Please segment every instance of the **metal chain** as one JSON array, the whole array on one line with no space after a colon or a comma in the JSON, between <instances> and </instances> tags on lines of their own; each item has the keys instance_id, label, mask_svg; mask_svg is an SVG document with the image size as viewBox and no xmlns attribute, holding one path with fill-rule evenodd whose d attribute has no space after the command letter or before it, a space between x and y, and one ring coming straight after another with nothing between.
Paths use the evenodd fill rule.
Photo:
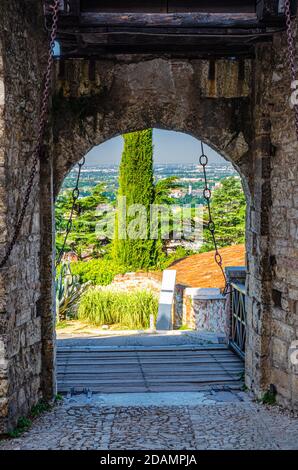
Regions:
<instances>
[{"instance_id":1,"label":"metal chain","mask_svg":"<svg viewBox=\"0 0 298 470\"><path fill-rule=\"evenodd\" d=\"M225 283L224 293L227 293L228 289L228 285L226 276L223 267L223 262L221 254L219 252L217 243L215 235L216 228L212 216L210 200L211 200L211 190L208 185L207 175L206 168L208 164L208 158L204 151L204 146L201 140L201 155L199 159L200 164L203 169L204 180L205 186L203 192L203 196L206 201L207 205L208 213L208 228L211 234L213 243L214 244L215 252L214 258L222 273Z\"/></svg>"},{"instance_id":2,"label":"metal chain","mask_svg":"<svg viewBox=\"0 0 298 470\"><path fill-rule=\"evenodd\" d=\"M293 32L293 28L291 16L291 0L285 0L284 7L285 9L287 38L289 57L289 63L291 78L291 83L293 83L296 79L295 53L294 37ZM294 105L295 121L295 126L297 141L298 139L298 104Z\"/></svg>"},{"instance_id":3,"label":"metal chain","mask_svg":"<svg viewBox=\"0 0 298 470\"><path fill-rule=\"evenodd\" d=\"M82 168L85 163L85 157L83 157L83 158L78 164L78 173L75 187L72 192L72 206L69 218L67 223L65 236L64 239L62 247L59 252L59 254L56 261L56 268L60 263L62 259L64 253L67 240L68 236L71 231L73 222L73 216L77 200L78 200L80 195L79 186L81 172Z\"/></svg>"},{"instance_id":4,"label":"metal chain","mask_svg":"<svg viewBox=\"0 0 298 470\"><path fill-rule=\"evenodd\" d=\"M22 226L28 205L34 182L34 180L37 170L38 163L41 153L45 129L48 110L48 104L51 84L53 60L53 54L57 32L58 14L59 10L60 0L54 0L52 5L50 7L52 11L52 27L51 31L49 49L47 66L45 76L44 86L42 98L37 139L37 143L33 153L33 159L29 177L26 188L23 204L16 223L12 239L9 243L4 256L0 263L0 269L4 267L8 260L19 236Z\"/></svg>"}]
</instances>

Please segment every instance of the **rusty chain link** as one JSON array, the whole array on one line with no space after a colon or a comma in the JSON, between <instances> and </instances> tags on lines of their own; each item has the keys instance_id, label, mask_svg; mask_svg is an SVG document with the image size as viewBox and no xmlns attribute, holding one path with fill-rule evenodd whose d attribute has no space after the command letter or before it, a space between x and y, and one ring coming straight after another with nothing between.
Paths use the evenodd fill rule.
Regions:
<instances>
[{"instance_id":1,"label":"rusty chain link","mask_svg":"<svg viewBox=\"0 0 298 470\"><path fill-rule=\"evenodd\" d=\"M28 205L33 186L38 164L41 154L48 110L48 104L51 84L53 60L53 54L55 45L55 41L57 33L58 16L60 0L53 0L53 4L49 7L52 11L52 26L50 38L48 57L47 66L45 74L44 87L42 97L36 146L33 153L33 159L29 177L26 188L23 204L20 212L17 218L17 220L12 238L8 245L4 256L0 262L0 269L4 267L8 260L19 236L22 226Z\"/></svg>"},{"instance_id":2,"label":"rusty chain link","mask_svg":"<svg viewBox=\"0 0 298 470\"><path fill-rule=\"evenodd\" d=\"M219 252L217 243L215 235L216 227L212 217L211 206L210 201L212 192L208 185L207 175L206 168L208 164L208 158L204 151L204 146L201 140L201 155L199 159L199 162L203 169L204 180L205 186L203 192L203 196L206 201L207 205L208 213L208 223L207 227L211 234L213 243L215 249L215 253L214 258L216 263L219 267L222 273L225 283L224 293L227 294L228 292L228 285L226 275L223 268L223 262L221 254Z\"/></svg>"},{"instance_id":3,"label":"rusty chain link","mask_svg":"<svg viewBox=\"0 0 298 470\"><path fill-rule=\"evenodd\" d=\"M62 259L64 253L67 240L69 234L72 228L73 218L76 203L79 198L80 194L79 185L81 172L82 168L85 163L85 157L83 157L83 158L78 164L78 173L76 181L76 185L72 191L72 205L71 210L66 227L66 231L62 247L59 252L56 262L56 268L60 263Z\"/></svg>"},{"instance_id":4,"label":"rusty chain link","mask_svg":"<svg viewBox=\"0 0 298 470\"><path fill-rule=\"evenodd\" d=\"M288 56L291 78L291 85L296 79L296 74L295 55L295 51L294 38L292 21L291 16L291 0L285 0L284 7L285 9L287 38L289 58ZM298 105L296 103L294 106L295 122L295 126L297 141L298 139Z\"/></svg>"}]
</instances>

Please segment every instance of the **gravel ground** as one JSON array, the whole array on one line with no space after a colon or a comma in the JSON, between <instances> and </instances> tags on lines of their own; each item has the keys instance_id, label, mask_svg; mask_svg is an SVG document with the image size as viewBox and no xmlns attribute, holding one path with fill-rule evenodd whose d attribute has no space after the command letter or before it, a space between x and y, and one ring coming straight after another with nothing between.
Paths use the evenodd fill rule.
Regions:
<instances>
[{"instance_id":1,"label":"gravel ground","mask_svg":"<svg viewBox=\"0 0 298 470\"><path fill-rule=\"evenodd\" d=\"M0 444L0 450L57 449L67 450L74 449L82 450L89 449L98 450L102 449L137 450L225 449L298 449L298 420L289 413L282 411L277 407L266 407L250 400L245 393L209 391L205 393L173 394L136 394L136 396L115 394L107 396L95 395L90 398L83 395L67 399L34 421L30 430L17 439L3 440ZM171 403L170 407L164 403Z\"/></svg>"}]
</instances>

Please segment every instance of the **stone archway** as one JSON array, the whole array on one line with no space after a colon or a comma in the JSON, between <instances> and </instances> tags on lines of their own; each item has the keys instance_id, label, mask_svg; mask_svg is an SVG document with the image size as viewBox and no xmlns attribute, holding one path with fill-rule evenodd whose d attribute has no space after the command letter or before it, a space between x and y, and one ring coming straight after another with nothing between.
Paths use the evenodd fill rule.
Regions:
<instances>
[{"instance_id":1,"label":"stone archway","mask_svg":"<svg viewBox=\"0 0 298 470\"><path fill-rule=\"evenodd\" d=\"M118 134L147 127L154 127L181 131L203 140L236 165L250 196L247 225L248 291L248 336L246 360L246 384L259 396L272 384L276 385L279 402L290 407L298 406L298 375L289 361L288 348L296 336L298 308L297 247L298 221L297 177L298 173L297 146L291 112L288 108L288 76L284 62L286 37L279 33L272 44L257 44L255 59L208 60L128 55L102 59L94 62L71 60L58 64L48 139L22 231L8 264L0 273L1 308L0 313L0 432L7 430L41 398L52 398L55 392L55 350L53 300L53 200L67 171L92 147ZM1 35L0 80L4 86L0 87L0 215L2 224L0 252L4 251L24 194L24 183L27 179L38 121L37 103L40 99L40 88L45 44L43 32L36 24L42 25L41 2L32 2L31 16L21 9L18 1L10 1L5 6L0 31L7 31L12 23L17 31L12 35ZM291 197L284 197L286 191Z\"/></svg>"},{"instance_id":2,"label":"stone archway","mask_svg":"<svg viewBox=\"0 0 298 470\"><path fill-rule=\"evenodd\" d=\"M237 60L218 61L217 72L219 77L234 76L234 81L210 78L210 65L208 61L171 60L159 59L145 60L141 58L130 63L121 60L115 65L113 61L91 63L83 61L67 61L57 65L56 92L53 101L54 129L53 138L53 175L54 197L56 196L67 173L91 148L117 135L149 127L180 131L191 135L206 142L233 164L241 175L246 194L249 214L251 205L252 159L252 137L249 131L251 127L251 102L250 97L251 61L247 60L244 65L244 77L239 75L239 67L243 67ZM53 376L46 375L49 390L53 384ZM43 311L51 312L51 305L47 304ZM45 284L45 290L50 283L49 277ZM90 79L90 69L94 73ZM50 356L48 364L53 360Z\"/></svg>"}]
</instances>

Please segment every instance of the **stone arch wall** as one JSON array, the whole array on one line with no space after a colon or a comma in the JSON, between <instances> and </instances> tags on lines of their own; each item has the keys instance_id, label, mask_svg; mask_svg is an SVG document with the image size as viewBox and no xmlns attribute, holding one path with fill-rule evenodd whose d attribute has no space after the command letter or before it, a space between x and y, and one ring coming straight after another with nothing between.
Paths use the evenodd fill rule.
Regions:
<instances>
[{"instance_id":1,"label":"stone arch wall","mask_svg":"<svg viewBox=\"0 0 298 470\"><path fill-rule=\"evenodd\" d=\"M217 60L211 66L208 60L129 55L105 58L97 61L70 60L57 65L54 91L47 140L21 235L7 266L0 273L0 433L12 428L20 416L25 414L41 398L52 398L55 392L55 335L54 331L53 258L54 240L53 201L68 170L92 147L118 134L147 127L155 127L185 132L205 141L234 164L242 176L249 195L247 230L248 290L248 335L246 361L246 384L259 396L272 384L276 385L279 402L291 408L298 406L298 372L289 360L288 349L298 333L298 193L298 171L297 150L292 113L288 107L289 79L284 59L286 55L285 34L278 34L272 44L258 44L255 59L239 61L235 59ZM38 123L38 108L46 43L42 27L42 2L27 0L25 12L17 0L4 0L0 26L0 215L1 222L0 250L3 254L22 200ZM14 29L11 35L1 33L10 30L12 24Z\"/></svg>"},{"instance_id":2,"label":"stone arch wall","mask_svg":"<svg viewBox=\"0 0 298 470\"><path fill-rule=\"evenodd\" d=\"M249 180L250 164L249 166L251 116L250 99L251 61L245 61L245 76L239 78L239 62L235 60L217 62L217 78L208 78L210 61L188 60L173 60L161 58L146 59L143 57L135 58L120 57L116 64L113 60L91 63L83 60L65 61L57 65L56 94L54 98L55 183L56 193L67 171L91 148L117 135L132 131L151 127L185 132L203 140L236 165L241 175ZM90 79L91 67L94 72Z\"/></svg>"}]
</instances>

